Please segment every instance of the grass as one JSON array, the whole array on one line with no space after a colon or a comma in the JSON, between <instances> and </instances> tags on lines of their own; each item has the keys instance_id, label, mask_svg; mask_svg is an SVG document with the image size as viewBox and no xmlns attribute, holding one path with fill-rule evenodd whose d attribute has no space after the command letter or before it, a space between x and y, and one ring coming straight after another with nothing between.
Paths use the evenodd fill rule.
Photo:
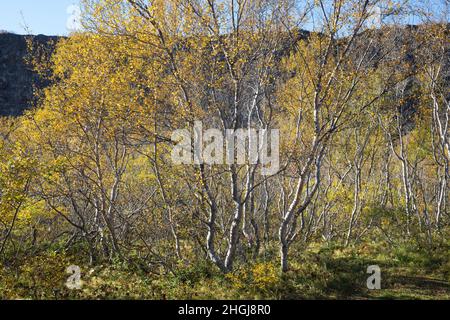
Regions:
<instances>
[{"instance_id":1,"label":"grass","mask_svg":"<svg viewBox=\"0 0 450 320\"><path fill-rule=\"evenodd\" d=\"M179 267L174 274L147 274L123 264L82 268L83 289L79 291L71 291L64 287L64 282L68 276L65 272L65 267L75 262L69 257L51 254L30 259L13 272L8 268L0 269L0 298L7 299L190 299L194 300L203 299L381 299L450 299L450 252L446 246L429 251L422 250L409 246L402 246L391 248L384 244L365 244L356 247L346 248L334 245L311 246L308 250L297 250L291 260L291 271L283 275L278 274L278 266L271 262L260 261L251 265L237 265L235 272L227 275L220 274L215 268L207 263ZM366 273L369 265L377 265L381 268L382 290L368 290L366 284L367 279L370 275Z\"/></svg>"}]
</instances>

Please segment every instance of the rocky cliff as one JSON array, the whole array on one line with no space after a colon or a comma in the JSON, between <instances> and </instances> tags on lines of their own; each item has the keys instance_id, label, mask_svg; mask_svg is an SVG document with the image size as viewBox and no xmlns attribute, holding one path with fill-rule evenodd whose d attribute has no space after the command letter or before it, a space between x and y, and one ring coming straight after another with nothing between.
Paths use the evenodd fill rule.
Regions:
<instances>
[{"instance_id":1,"label":"rocky cliff","mask_svg":"<svg viewBox=\"0 0 450 320\"><path fill-rule=\"evenodd\" d=\"M0 116L13 116L20 115L25 109L29 108L33 97L33 87L42 85L42 83L34 72L30 69L25 60L27 53L27 47L26 36L19 35L8 33L0 33ZM33 38L35 43L50 46L59 38L40 35Z\"/></svg>"}]
</instances>

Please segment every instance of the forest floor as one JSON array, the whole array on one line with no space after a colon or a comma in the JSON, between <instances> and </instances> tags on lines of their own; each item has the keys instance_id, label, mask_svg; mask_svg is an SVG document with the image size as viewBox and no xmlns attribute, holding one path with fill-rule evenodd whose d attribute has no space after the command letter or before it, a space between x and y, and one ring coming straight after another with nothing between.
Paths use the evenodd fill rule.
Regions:
<instances>
[{"instance_id":1,"label":"forest floor","mask_svg":"<svg viewBox=\"0 0 450 320\"><path fill-rule=\"evenodd\" d=\"M309 250L297 264L297 270L292 271L291 281L295 278L294 274L311 265L318 267L322 274L323 282L315 287L317 291L308 292L308 290L303 291L303 298L301 291L297 298L316 299L351 299L358 300L362 299L421 300L437 299L442 300L450 300L450 250L443 247L429 251L407 246L390 247L378 244L364 244L360 246L350 248L334 247L320 247L316 249ZM381 290L368 290L367 285L367 279L371 276L367 272L367 266L379 266L381 271Z\"/></svg>"},{"instance_id":2,"label":"forest floor","mask_svg":"<svg viewBox=\"0 0 450 320\"><path fill-rule=\"evenodd\" d=\"M170 273L150 273L123 263L108 264L92 267L84 265L73 256L52 252L48 252L29 258L23 259L21 264L0 264L0 299L180 299L193 300L226 299L261 299L265 300L278 299L350 299L354 300L369 299L450 299L450 251L448 246L441 246L432 250L424 250L404 245L393 247L386 244L372 243L346 248L336 245L324 245L310 246L306 249L296 248L291 257L291 271L283 275L279 274L275 255L266 254L266 260L262 260L257 263L238 263L234 272L225 276L208 263L193 265L181 264ZM67 290L66 285L69 276L66 272L66 267L74 264L81 265L82 290ZM368 266L379 266L381 273L381 290L371 290L367 289Z\"/></svg>"},{"instance_id":3,"label":"forest floor","mask_svg":"<svg viewBox=\"0 0 450 320\"><path fill-rule=\"evenodd\" d=\"M371 244L366 244L359 247L347 249L334 249L328 257L330 262L327 266L332 274L336 274L336 279L344 279L341 283L334 286L335 293L326 298L363 299L441 299L446 300L450 299L450 252L446 247L429 251L406 246L390 247ZM381 290L358 289L358 285L371 274L361 275L367 265L378 265L381 270ZM353 284L353 289L346 290L346 284ZM354 280L350 280L353 274Z\"/></svg>"},{"instance_id":4,"label":"forest floor","mask_svg":"<svg viewBox=\"0 0 450 320\"><path fill-rule=\"evenodd\" d=\"M403 266L399 263L390 265L383 261L371 261L371 263L380 264L382 272L381 290L369 290L365 289L350 291L346 290L346 286L344 281L342 286L338 285L334 287L334 292L324 298L330 299L370 299L411 300L433 300L437 299L442 300L450 300L450 279L447 272L439 267L435 269L421 266ZM341 277L345 278L344 274L358 274L361 270L356 265L361 265L361 261L355 263L355 260L344 260L340 259L333 262L341 265L340 269L336 269L337 277ZM343 291L338 289L343 287ZM354 285L359 282L353 282Z\"/></svg>"}]
</instances>

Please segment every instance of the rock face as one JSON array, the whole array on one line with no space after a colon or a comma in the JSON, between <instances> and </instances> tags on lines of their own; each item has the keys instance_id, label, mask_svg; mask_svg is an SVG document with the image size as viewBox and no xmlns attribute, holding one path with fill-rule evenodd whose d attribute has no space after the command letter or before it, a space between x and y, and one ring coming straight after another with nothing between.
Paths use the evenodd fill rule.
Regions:
<instances>
[{"instance_id":1,"label":"rock face","mask_svg":"<svg viewBox=\"0 0 450 320\"><path fill-rule=\"evenodd\" d=\"M22 114L25 109L29 108L33 98L33 87L42 85L37 76L27 65L25 61L27 54L27 49L26 36L12 34L10 33L0 33L0 116L16 116ZM59 38L40 35L33 38L37 44L50 45L52 39L55 43Z\"/></svg>"}]
</instances>

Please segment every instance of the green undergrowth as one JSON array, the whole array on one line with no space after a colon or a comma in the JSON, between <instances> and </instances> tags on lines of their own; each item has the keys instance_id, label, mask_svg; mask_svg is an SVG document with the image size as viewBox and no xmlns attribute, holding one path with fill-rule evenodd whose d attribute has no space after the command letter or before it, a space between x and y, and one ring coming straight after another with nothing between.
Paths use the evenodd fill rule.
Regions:
<instances>
[{"instance_id":1,"label":"green undergrowth","mask_svg":"<svg viewBox=\"0 0 450 320\"><path fill-rule=\"evenodd\" d=\"M409 245L390 246L384 243L369 243L347 248L333 244L314 246L293 252L289 272L280 275L274 257L249 264L237 264L234 272L224 275L213 266L206 262L195 264L181 263L171 272L144 272L141 268L125 263L112 263L94 266L89 266L67 254L48 252L24 260L18 264L3 264L0 270L0 299L7 299L195 299L365 299L450 299L450 250L447 244L427 250ZM70 275L65 271L69 265L79 265L81 269L82 288L78 290L69 290L65 285ZM368 276L367 267L375 264L381 268L382 290L368 290L366 284Z\"/></svg>"}]
</instances>

